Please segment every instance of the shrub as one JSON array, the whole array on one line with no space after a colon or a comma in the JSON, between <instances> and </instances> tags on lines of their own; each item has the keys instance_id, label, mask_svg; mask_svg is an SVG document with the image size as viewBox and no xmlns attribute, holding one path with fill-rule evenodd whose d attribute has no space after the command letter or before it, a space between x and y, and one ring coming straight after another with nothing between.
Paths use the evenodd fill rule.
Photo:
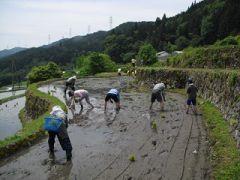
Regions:
<instances>
[{"instance_id":1,"label":"shrub","mask_svg":"<svg viewBox=\"0 0 240 180\"><path fill-rule=\"evenodd\" d=\"M238 45L238 41L237 38L236 38L232 36L229 36L224 39L220 41L218 41L214 44L220 46L234 45Z\"/></svg>"},{"instance_id":2,"label":"shrub","mask_svg":"<svg viewBox=\"0 0 240 180\"><path fill-rule=\"evenodd\" d=\"M106 72L116 71L116 64L112 61L108 55L94 52L84 56L80 56L80 57L76 59L76 66L78 73L80 76L93 75L97 73Z\"/></svg>"},{"instance_id":3,"label":"shrub","mask_svg":"<svg viewBox=\"0 0 240 180\"><path fill-rule=\"evenodd\" d=\"M141 60L143 60L143 65L150 65L156 62L157 60L156 55L156 51L151 44L145 43L147 44L142 45L139 50L138 54L138 58Z\"/></svg>"},{"instance_id":4,"label":"shrub","mask_svg":"<svg viewBox=\"0 0 240 180\"><path fill-rule=\"evenodd\" d=\"M47 65L43 66L37 66L32 68L32 69L27 76L28 78L29 83L32 83L47 80L53 78L58 78L62 76L62 72L58 65L53 62L49 62Z\"/></svg>"}]
</instances>

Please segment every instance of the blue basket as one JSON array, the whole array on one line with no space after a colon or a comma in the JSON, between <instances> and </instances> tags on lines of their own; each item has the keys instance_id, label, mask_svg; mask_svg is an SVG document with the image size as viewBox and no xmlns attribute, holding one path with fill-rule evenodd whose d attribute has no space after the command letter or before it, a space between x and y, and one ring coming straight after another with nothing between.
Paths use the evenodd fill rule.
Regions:
<instances>
[{"instance_id":1,"label":"blue basket","mask_svg":"<svg viewBox=\"0 0 240 180\"><path fill-rule=\"evenodd\" d=\"M44 129L47 131L59 132L60 127L63 122L62 119L60 119L55 117L49 116L51 117L46 117L44 118L45 122L44 123Z\"/></svg>"}]
</instances>

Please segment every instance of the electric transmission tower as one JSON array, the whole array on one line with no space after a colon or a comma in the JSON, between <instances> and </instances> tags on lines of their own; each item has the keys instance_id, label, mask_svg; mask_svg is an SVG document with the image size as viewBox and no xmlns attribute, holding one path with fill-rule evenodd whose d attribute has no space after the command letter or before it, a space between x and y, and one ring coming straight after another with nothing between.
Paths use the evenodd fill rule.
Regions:
<instances>
[{"instance_id":1,"label":"electric transmission tower","mask_svg":"<svg viewBox=\"0 0 240 180\"><path fill-rule=\"evenodd\" d=\"M91 30L91 26L89 24L88 26L88 34L90 34Z\"/></svg>"},{"instance_id":2,"label":"electric transmission tower","mask_svg":"<svg viewBox=\"0 0 240 180\"><path fill-rule=\"evenodd\" d=\"M51 37L49 33L48 35L48 45L49 45L51 41Z\"/></svg>"},{"instance_id":3,"label":"electric transmission tower","mask_svg":"<svg viewBox=\"0 0 240 180\"><path fill-rule=\"evenodd\" d=\"M69 38L73 37L72 36L72 30L73 29L69 28Z\"/></svg>"},{"instance_id":4,"label":"electric transmission tower","mask_svg":"<svg viewBox=\"0 0 240 180\"><path fill-rule=\"evenodd\" d=\"M112 28L113 20L112 16L110 16L109 21L109 27L111 31Z\"/></svg>"}]
</instances>

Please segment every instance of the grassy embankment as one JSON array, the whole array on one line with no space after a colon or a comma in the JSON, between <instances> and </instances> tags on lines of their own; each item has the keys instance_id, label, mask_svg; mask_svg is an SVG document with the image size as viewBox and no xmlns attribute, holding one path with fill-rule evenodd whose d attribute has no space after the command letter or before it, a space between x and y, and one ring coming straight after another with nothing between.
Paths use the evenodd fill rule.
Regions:
<instances>
[{"instance_id":1,"label":"grassy embankment","mask_svg":"<svg viewBox=\"0 0 240 180\"><path fill-rule=\"evenodd\" d=\"M13 96L7 97L3 99L0 99L0 105L8 101L10 101L21 97L25 96L25 93L21 94Z\"/></svg>"},{"instance_id":2,"label":"grassy embankment","mask_svg":"<svg viewBox=\"0 0 240 180\"><path fill-rule=\"evenodd\" d=\"M223 117L220 111L213 104L208 101L204 101L203 99L199 98L199 106L202 112L203 116L204 124L207 129L208 133L208 137L210 142L210 161L212 168L212 177L215 179L227 179L232 180L236 179L236 180L240 178L240 152L236 147L236 143L232 136L229 132L229 124ZM170 91L178 93L185 95L185 89L176 89Z\"/></svg>"},{"instance_id":3,"label":"grassy embankment","mask_svg":"<svg viewBox=\"0 0 240 180\"><path fill-rule=\"evenodd\" d=\"M50 95L44 93L38 90L38 84L32 84L28 87L28 91L30 91L33 95L38 97L39 98L45 99L50 102L50 106L48 107L48 111L44 113L44 114L33 120L25 122L23 128L18 132L14 135L5 139L0 141L0 158L6 157L7 156L17 151L18 149L29 145L29 143L33 142L41 137L45 135L45 131L42 128L44 120L44 117L48 115L53 105L59 105L65 110L67 109L66 108L63 102L62 102L58 99ZM21 110L20 115L19 113L20 118L24 118L25 114L24 110Z\"/></svg>"}]
</instances>

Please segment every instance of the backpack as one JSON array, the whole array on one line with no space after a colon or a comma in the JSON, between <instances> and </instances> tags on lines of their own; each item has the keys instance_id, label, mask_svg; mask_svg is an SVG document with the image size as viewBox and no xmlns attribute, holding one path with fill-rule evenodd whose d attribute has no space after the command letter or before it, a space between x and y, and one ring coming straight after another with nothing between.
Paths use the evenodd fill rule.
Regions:
<instances>
[{"instance_id":1,"label":"backpack","mask_svg":"<svg viewBox=\"0 0 240 180\"><path fill-rule=\"evenodd\" d=\"M52 131L53 132L58 133L60 129L61 124L62 126L63 120L54 116L47 116L49 117L45 117L44 120L44 130L48 131Z\"/></svg>"}]
</instances>

